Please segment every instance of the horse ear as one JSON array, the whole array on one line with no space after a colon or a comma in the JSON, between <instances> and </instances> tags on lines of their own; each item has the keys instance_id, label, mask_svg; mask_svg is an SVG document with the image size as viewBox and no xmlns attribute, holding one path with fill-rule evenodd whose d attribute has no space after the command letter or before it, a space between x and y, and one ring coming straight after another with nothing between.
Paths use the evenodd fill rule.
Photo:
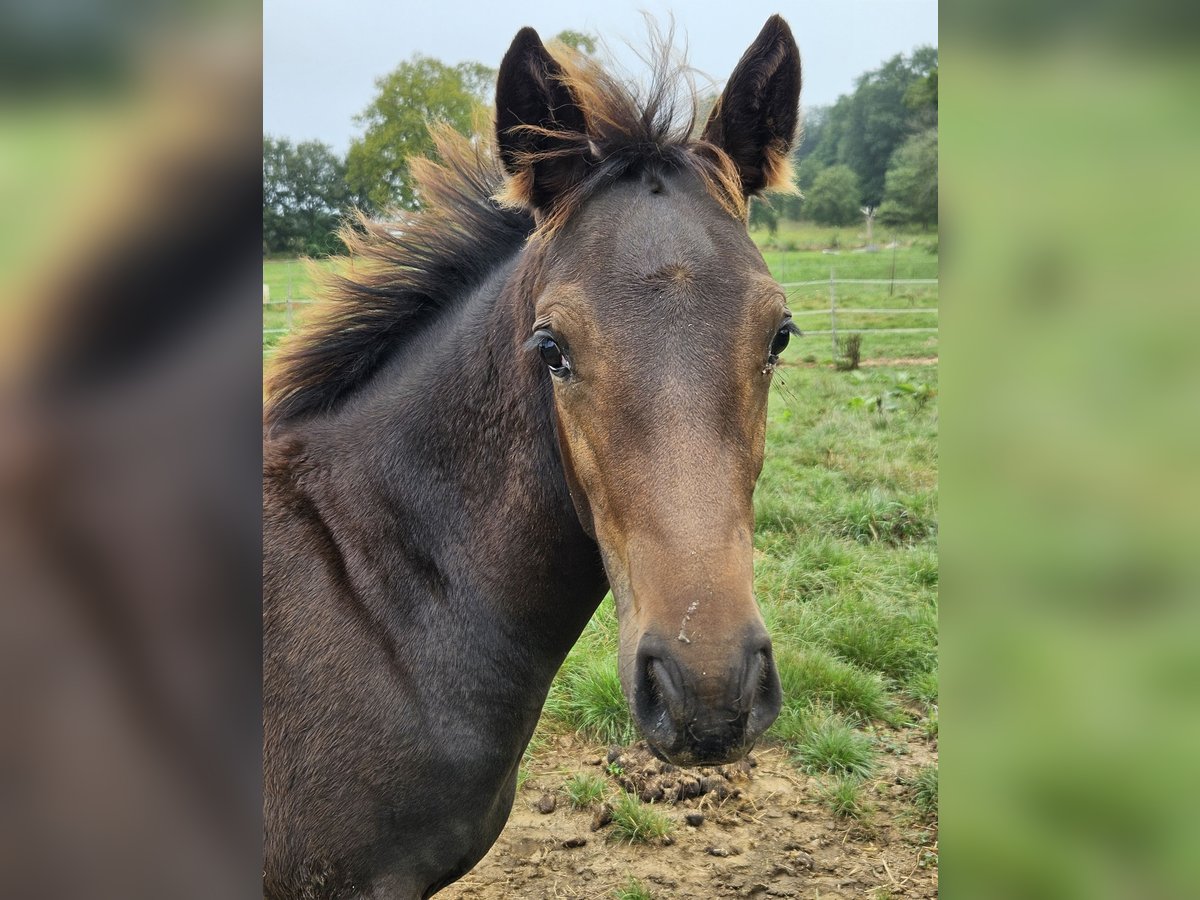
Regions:
<instances>
[{"instance_id":1,"label":"horse ear","mask_svg":"<svg viewBox=\"0 0 1200 900\"><path fill-rule=\"evenodd\" d=\"M534 29L527 27L519 31L501 63L496 87L496 130L500 158L511 179L506 191L509 198L543 210L582 177L585 169L586 123L583 113L565 82L563 69L548 52Z\"/></svg>"},{"instance_id":2,"label":"horse ear","mask_svg":"<svg viewBox=\"0 0 1200 900\"><path fill-rule=\"evenodd\" d=\"M733 160L739 170L744 194L748 197L765 189L789 187L788 157L796 137L801 80L801 66L799 50L789 26L780 16L773 14L740 60L707 122L702 138L724 150Z\"/></svg>"}]
</instances>

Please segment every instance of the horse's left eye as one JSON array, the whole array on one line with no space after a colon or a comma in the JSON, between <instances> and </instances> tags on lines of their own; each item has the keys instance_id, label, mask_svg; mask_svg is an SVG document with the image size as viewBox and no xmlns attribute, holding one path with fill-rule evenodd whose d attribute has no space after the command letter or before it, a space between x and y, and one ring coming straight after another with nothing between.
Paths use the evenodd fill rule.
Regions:
<instances>
[{"instance_id":1,"label":"horse's left eye","mask_svg":"<svg viewBox=\"0 0 1200 900\"><path fill-rule=\"evenodd\" d=\"M790 321L777 331L771 343L769 352L772 361L775 361L788 345L790 337L794 327Z\"/></svg>"},{"instance_id":2,"label":"horse's left eye","mask_svg":"<svg viewBox=\"0 0 1200 900\"><path fill-rule=\"evenodd\" d=\"M552 374L561 377L565 376L570 370L570 364L555 339L547 334L541 334L537 342L537 349L543 361L549 368Z\"/></svg>"}]
</instances>

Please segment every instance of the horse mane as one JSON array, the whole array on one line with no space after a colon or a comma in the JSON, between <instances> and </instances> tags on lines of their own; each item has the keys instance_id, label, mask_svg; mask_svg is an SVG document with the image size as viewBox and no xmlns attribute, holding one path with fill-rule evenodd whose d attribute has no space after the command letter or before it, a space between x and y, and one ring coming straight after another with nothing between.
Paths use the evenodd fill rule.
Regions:
<instances>
[{"instance_id":1,"label":"horse mane","mask_svg":"<svg viewBox=\"0 0 1200 900\"><path fill-rule=\"evenodd\" d=\"M371 377L415 327L455 303L519 249L533 233L548 237L603 185L647 167L692 171L731 215L744 221L748 212L736 165L722 149L694 135L700 103L689 67L674 53L670 34L664 39L652 31L651 76L645 88L611 75L592 58L556 42L549 49L563 70L562 78L585 115L587 133L552 132L558 146L550 155L585 154L589 161L588 173L544 214L529 210L527 172L506 178L493 138L466 138L444 125L431 125L438 161L417 158L409 164L423 208L395 222L376 222L358 214L358 229L343 227L341 235L354 262L350 273L325 277L322 307L282 343L271 365L264 416L267 429L332 410L338 402ZM773 183L788 183L786 158L779 159Z\"/></svg>"},{"instance_id":2,"label":"horse mane","mask_svg":"<svg viewBox=\"0 0 1200 900\"><path fill-rule=\"evenodd\" d=\"M346 224L340 233L352 260L350 272L323 277L323 299L302 327L283 341L271 366L263 418L268 428L331 410L339 401L372 376L407 334L483 282L494 267L517 251L533 228L533 220L527 212L501 206L491 198L503 185L504 175L489 143L464 137L447 126L431 126L439 160L417 159L409 163L423 208L396 221L371 221L359 212L356 229Z\"/></svg>"}]
</instances>

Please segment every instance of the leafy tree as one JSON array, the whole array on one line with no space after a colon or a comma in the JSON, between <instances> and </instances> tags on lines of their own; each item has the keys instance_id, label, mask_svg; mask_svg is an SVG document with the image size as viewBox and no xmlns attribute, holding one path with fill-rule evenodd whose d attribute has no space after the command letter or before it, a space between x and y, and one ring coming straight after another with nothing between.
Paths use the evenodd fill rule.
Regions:
<instances>
[{"instance_id":1,"label":"leafy tree","mask_svg":"<svg viewBox=\"0 0 1200 900\"><path fill-rule=\"evenodd\" d=\"M377 94L374 100L354 121L365 130L363 136L352 141L347 157L347 180L352 191L365 200L369 209L377 213L395 206L414 210L420 205L408 171L408 160L413 157L434 155L434 146L428 130L428 123L444 122L464 133L477 132L486 118L495 72L479 63L466 62L451 66L429 57L417 55L376 81Z\"/></svg>"},{"instance_id":2,"label":"leafy tree","mask_svg":"<svg viewBox=\"0 0 1200 900\"><path fill-rule=\"evenodd\" d=\"M853 169L860 178L865 201L878 204L883 198L885 173L892 154L908 135L908 109L902 101L913 78L910 68L902 56L897 55L877 70L867 73L858 80L839 150L839 158Z\"/></svg>"},{"instance_id":3,"label":"leafy tree","mask_svg":"<svg viewBox=\"0 0 1200 900\"><path fill-rule=\"evenodd\" d=\"M567 29L557 34L554 39L583 53L590 55L595 55L597 47L597 37L590 33Z\"/></svg>"},{"instance_id":4,"label":"leafy tree","mask_svg":"<svg viewBox=\"0 0 1200 900\"><path fill-rule=\"evenodd\" d=\"M861 196L859 181L853 170L844 165L834 165L823 170L815 179L805 198L804 207L805 213L818 223L830 225L847 225L856 222L860 216Z\"/></svg>"},{"instance_id":5,"label":"leafy tree","mask_svg":"<svg viewBox=\"0 0 1200 900\"><path fill-rule=\"evenodd\" d=\"M263 227L264 251L325 255L340 251L341 245L336 233L341 217L352 202L345 180L345 165L329 146L318 141L308 141L293 145L290 140L265 136L263 143Z\"/></svg>"},{"instance_id":6,"label":"leafy tree","mask_svg":"<svg viewBox=\"0 0 1200 900\"><path fill-rule=\"evenodd\" d=\"M776 209L767 201L758 197L751 198L749 214L749 226L755 229L766 228L770 235L774 236L778 233L779 215Z\"/></svg>"},{"instance_id":7,"label":"leafy tree","mask_svg":"<svg viewBox=\"0 0 1200 900\"><path fill-rule=\"evenodd\" d=\"M913 132L936 125L937 49L932 47L919 47L909 56L897 55L876 69L865 73L857 79L853 93L841 96L834 105L814 116L811 111L806 118L806 138L800 149L800 159L813 158L825 167L840 163L849 166L859 178L864 201L873 205L879 204L884 195L886 170L895 151Z\"/></svg>"},{"instance_id":8,"label":"leafy tree","mask_svg":"<svg viewBox=\"0 0 1200 900\"><path fill-rule=\"evenodd\" d=\"M927 76L912 83L906 91L904 98L904 102L911 112L911 121L923 128L936 127L938 114L938 69L936 63Z\"/></svg>"},{"instance_id":9,"label":"leafy tree","mask_svg":"<svg viewBox=\"0 0 1200 900\"><path fill-rule=\"evenodd\" d=\"M936 128L929 128L907 140L895 153L886 175L886 200L880 216L886 216L887 224L911 222L927 226L938 222L938 136Z\"/></svg>"}]
</instances>

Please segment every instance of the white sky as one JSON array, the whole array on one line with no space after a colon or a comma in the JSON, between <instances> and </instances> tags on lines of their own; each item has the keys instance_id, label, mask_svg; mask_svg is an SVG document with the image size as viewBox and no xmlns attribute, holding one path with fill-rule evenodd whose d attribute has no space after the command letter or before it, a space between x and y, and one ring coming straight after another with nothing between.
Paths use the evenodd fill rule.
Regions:
<instances>
[{"instance_id":1,"label":"white sky","mask_svg":"<svg viewBox=\"0 0 1200 900\"><path fill-rule=\"evenodd\" d=\"M297 140L320 139L342 154L357 131L351 119L372 101L375 79L418 51L451 64L472 59L496 69L516 30L530 24L546 39L567 28L599 34L619 61L636 75L641 69L625 41L644 47L646 32L641 12L648 11L662 23L673 13L680 42L686 36L690 64L722 83L770 14L778 12L788 20L801 48L804 76L802 103L807 106L829 104L852 89L853 79L899 52L907 53L920 44L937 45L937 0L806 0L784 3L777 0L694 0L672 3L650 0L530 0L511 4L466 0L264 0L263 126L266 133Z\"/></svg>"}]
</instances>

